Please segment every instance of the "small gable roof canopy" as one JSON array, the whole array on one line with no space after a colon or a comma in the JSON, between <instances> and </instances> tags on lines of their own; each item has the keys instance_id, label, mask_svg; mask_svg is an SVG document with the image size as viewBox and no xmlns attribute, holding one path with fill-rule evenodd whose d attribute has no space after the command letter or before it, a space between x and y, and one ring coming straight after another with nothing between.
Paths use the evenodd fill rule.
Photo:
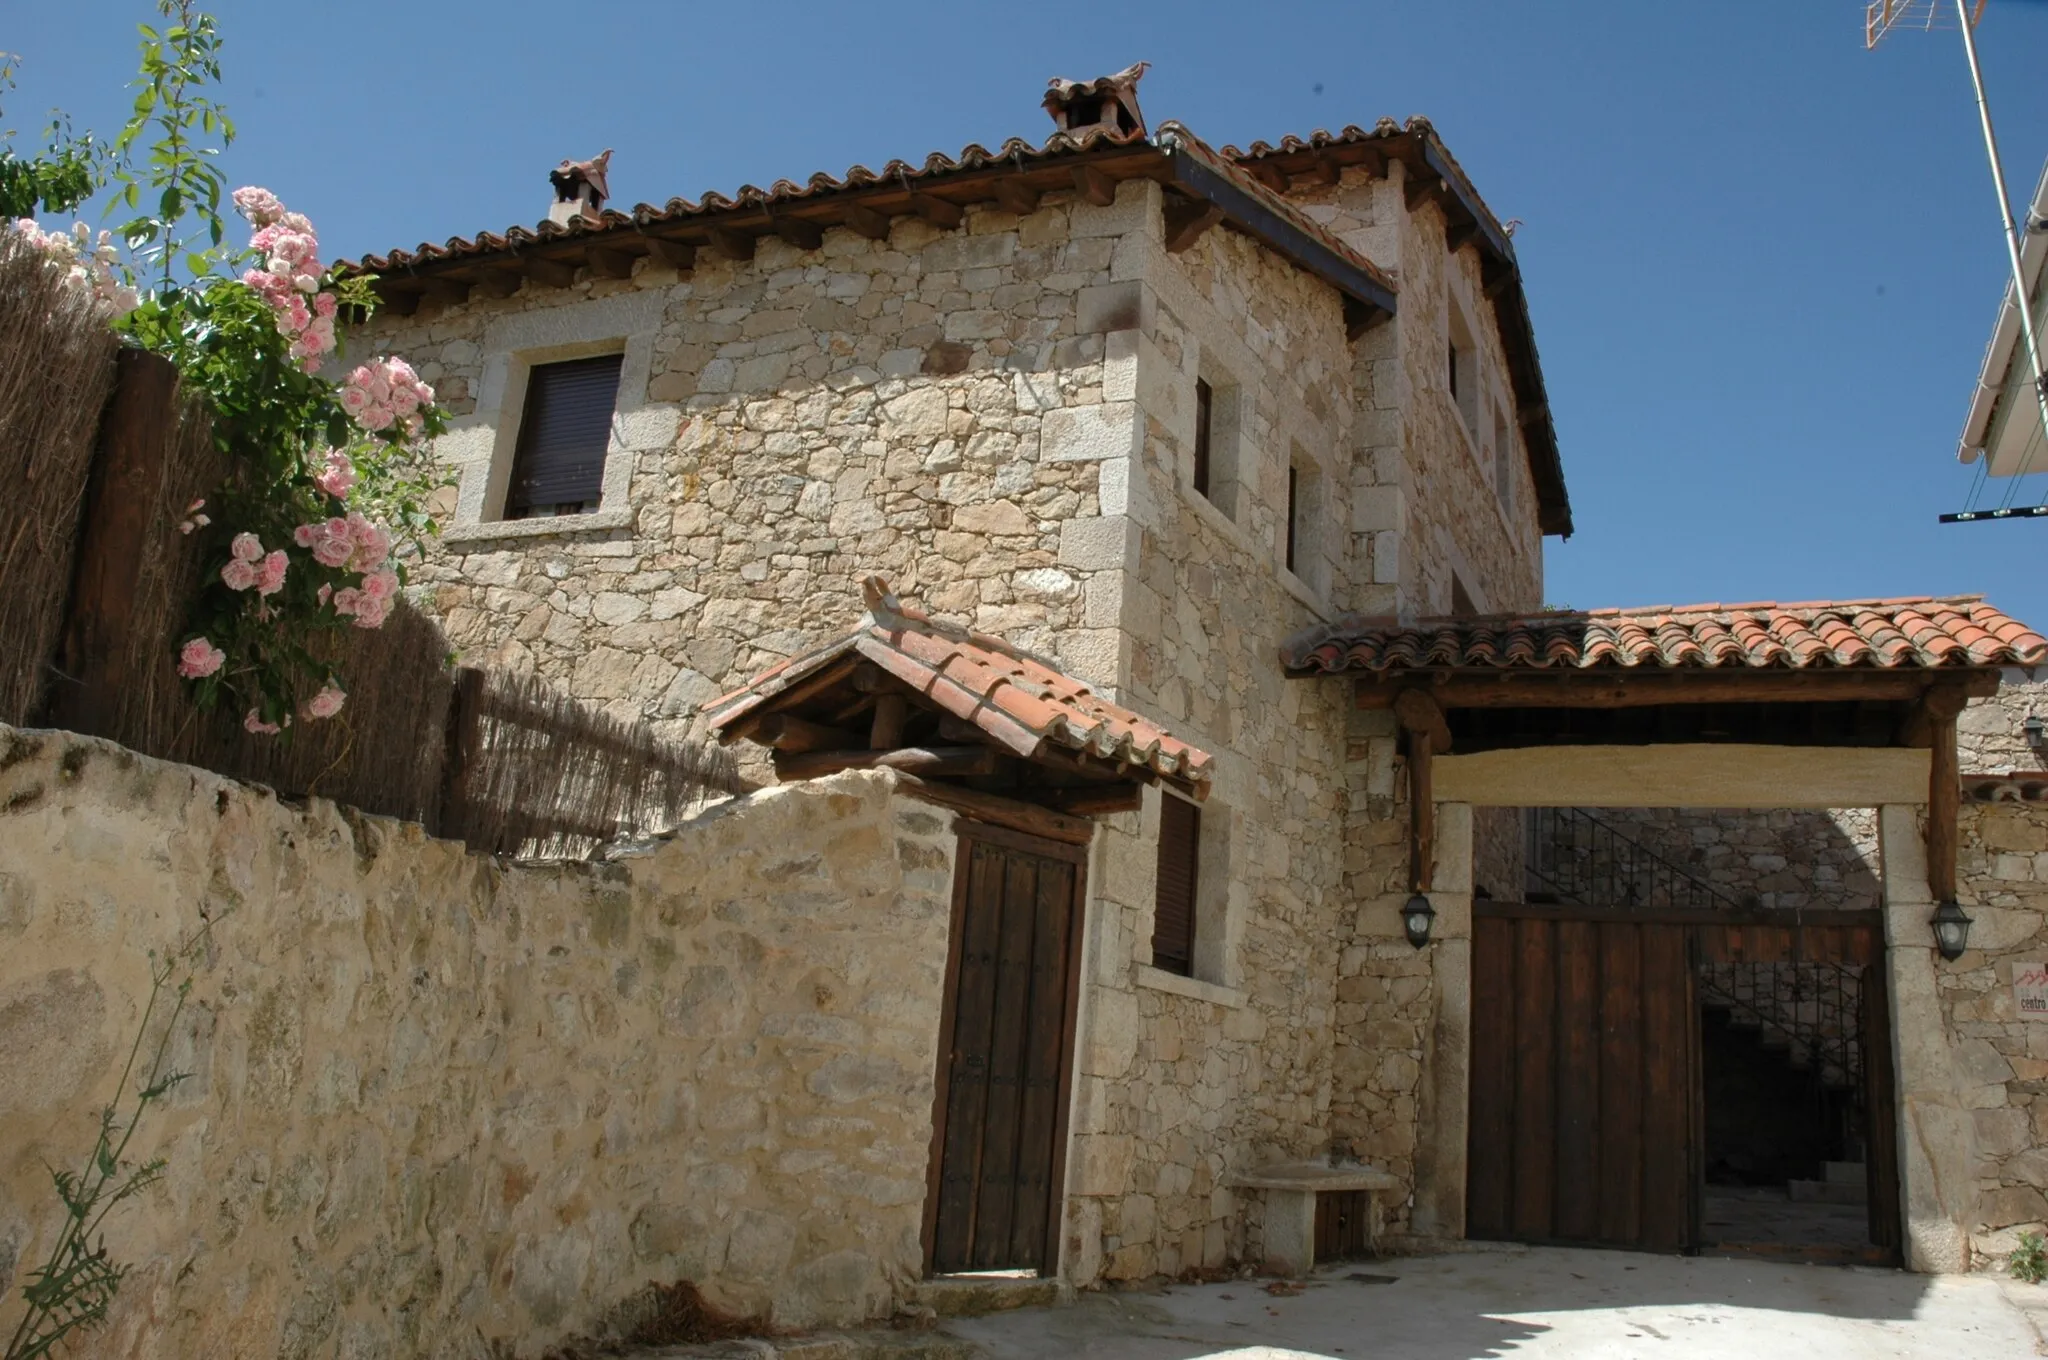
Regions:
<instances>
[{"instance_id":1,"label":"small gable roof canopy","mask_svg":"<svg viewBox=\"0 0 2048 1360\"><path fill-rule=\"evenodd\" d=\"M1353 617L1297 635L1283 647L1282 662L1292 676L1356 675L1361 707L1389 706L1401 690L1423 686L1440 708L1598 708L1664 705L1914 701L1941 687L1979 695L1996 691L1999 668L2048 663L2048 639L1978 597L1872 599L1840 602L1713 604L1416 621Z\"/></svg>"},{"instance_id":2,"label":"small gable roof canopy","mask_svg":"<svg viewBox=\"0 0 2048 1360\"><path fill-rule=\"evenodd\" d=\"M939 620L894 596L879 576L863 583L868 612L850 635L778 665L705 707L710 728L726 744L745 737L773 747L779 776L796 779L848 768L883 766L915 774L978 780L973 786L1079 814L1135 807L1135 798L1121 786L1161 781L1197 799L1207 798L1214 758L1151 721L1098 695L1044 660L999 639ZM916 706L908 713L889 696L902 696ZM1004 767L1005 759L1034 767L1027 771Z\"/></svg>"},{"instance_id":3,"label":"small gable roof canopy","mask_svg":"<svg viewBox=\"0 0 2048 1360\"><path fill-rule=\"evenodd\" d=\"M1988 475L2011 476L2026 472L2048 471L2048 447L2044 447L2039 407L2033 396L2030 361L2020 337L2020 312L2009 278L1985 353L1958 447L1958 460L1969 464L1988 454ZM2048 164L2044 164L2022 236L2021 267L2037 327L2048 321L2048 292L2043 286L2048 264Z\"/></svg>"},{"instance_id":4,"label":"small gable roof canopy","mask_svg":"<svg viewBox=\"0 0 2048 1360\"><path fill-rule=\"evenodd\" d=\"M1007 212L1029 213L1044 193L1065 189L1107 206L1123 179L1150 178L1168 189L1167 249L1184 250L1215 224L1253 237L1342 294L1348 331L1355 337L1396 312L1398 285L1386 272L1308 216L1284 194L1297 176L1323 183L1349 165L1382 175L1395 160L1404 164L1410 202L1435 201L1445 214L1454 247L1474 241L1482 252L1486 292L1495 307L1534 478L1539 522L1545 535L1570 535L1572 517L1513 244L1425 119L1412 118L1404 125L1383 119L1373 127L1218 152L1183 125L1169 120L1153 132L1099 126L1054 134L1039 146L1015 137L994 150L971 144L954 157L934 152L917 165L895 159L877 171L856 164L839 177L820 172L800 185L786 179L738 191L596 214L370 255L336 266L342 274L372 274L384 304L405 315L427 300L447 304L478 294L504 297L522 285L567 286L579 276L628 278L642 255L687 271L701 249L732 259L751 258L758 240L772 236L803 250L818 249L828 226L886 241L892 218L911 214L943 229L960 226L966 205L990 201Z\"/></svg>"}]
</instances>

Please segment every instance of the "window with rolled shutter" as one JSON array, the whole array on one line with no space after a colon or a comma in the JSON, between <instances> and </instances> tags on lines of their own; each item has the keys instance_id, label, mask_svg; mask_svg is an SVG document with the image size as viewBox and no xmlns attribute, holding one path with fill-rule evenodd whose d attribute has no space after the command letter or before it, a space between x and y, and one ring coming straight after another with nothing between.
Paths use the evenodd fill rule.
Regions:
<instances>
[{"instance_id":1,"label":"window with rolled shutter","mask_svg":"<svg viewBox=\"0 0 2048 1360\"><path fill-rule=\"evenodd\" d=\"M1196 924L1200 811L1196 805L1168 794L1162 797L1156 881L1155 924L1152 945L1153 967L1191 977Z\"/></svg>"},{"instance_id":2,"label":"window with rolled shutter","mask_svg":"<svg viewBox=\"0 0 2048 1360\"><path fill-rule=\"evenodd\" d=\"M506 519L576 513L596 509L601 496L605 458L615 408L623 355L609 355L534 366L530 371L505 510Z\"/></svg>"}]
</instances>

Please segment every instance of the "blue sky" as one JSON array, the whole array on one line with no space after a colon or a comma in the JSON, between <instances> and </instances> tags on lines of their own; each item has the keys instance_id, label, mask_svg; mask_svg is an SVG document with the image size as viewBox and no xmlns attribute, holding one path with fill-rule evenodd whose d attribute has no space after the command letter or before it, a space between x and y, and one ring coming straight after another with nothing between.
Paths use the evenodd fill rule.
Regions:
<instances>
[{"instance_id":1,"label":"blue sky","mask_svg":"<svg viewBox=\"0 0 2048 1360\"><path fill-rule=\"evenodd\" d=\"M956 3L728 4L332 3L216 0L228 44L225 98L243 133L227 159L232 182L261 182L315 218L330 254L350 255L537 219L554 162L614 146L612 188L622 205L884 161L1049 129L1037 102L1047 76L1088 77L1148 58L1144 103L1150 119L1179 118L1215 144L1426 113L1500 217L1514 219L1579 533L1548 545L1548 599L1577 606L1976 592L2048 628L2047 520L1940 527L1935 514L1963 506L1972 476L1952 455L2006 267L1957 34L1900 33L1874 54L1862 49L1862 0L1693 0L1689 3L1375 3L1050 7ZM6 123L32 135L52 104L105 133L125 112L138 0L75 0L63 6L9 6L0 44L25 58ZM2025 199L2048 150L2048 4L1992 0L1979 37L2013 191ZM2021 499L2048 497L2044 476Z\"/></svg>"}]
</instances>

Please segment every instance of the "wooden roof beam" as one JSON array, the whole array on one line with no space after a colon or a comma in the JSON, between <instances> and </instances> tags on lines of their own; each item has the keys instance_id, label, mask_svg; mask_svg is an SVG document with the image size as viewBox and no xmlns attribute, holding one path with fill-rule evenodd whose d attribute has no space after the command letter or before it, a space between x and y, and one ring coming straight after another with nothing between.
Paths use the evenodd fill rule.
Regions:
<instances>
[{"instance_id":1,"label":"wooden roof beam","mask_svg":"<svg viewBox=\"0 0 2048 1360\"><path fill-rule=\"evenodd\" d=\"M964 219L964 210L960 205L928 193L914 191L909 194L910 209L918 216L935 227L948 230L959 226Z\"/></svg>"},{"instance_id":2,"label":"wooden roof beam","mask_svg":"<svg viewBox=\"0 0 2048 1360\"><path fill-rule=\"evenodd\" d=\"M1402 671L1357 680L1356 703L1360 709L1390 709L1409 688L1424 687L1441 708L1610 708L1703 703L1782 703L1869 700L1917 701L1932 689L1952 689L1968 698L1995 694L2000 676L1997 667L1950 670L1850 668L1806 672L1755 668L1725 670L1689 669L1652 674L1597 671L1493 673Z\"/></svg>"},{"instance_id":3,"label":"wooden roof beam","mask_svg":"<svg viewBox=\"0 0 2048 1360\"><path fill-rule=\"evenodd\" d=\"M517 261L525 276L543 285L551 287L568 287L575 281L576 265L564 261L538 256L518 256Z\"/></svg>"},{"instance_id":4,"label":"wooden roof beam","mask_svg":"<svg viewBox=\"0 0 2048 1360\"><path fill-rule=\"evenodd\" d=\"M815 222L799 217L776 216L771 218L771 226L775 235L787 243L801 250L814 251L823 245L823 229Z\"/></svg>"},{"instance_id":5,"label":"wooden roof beam","mask_svg":"<svg viewBox=\"0 0 2048 1360\"><path fill-rule=\"evenodd\" d=\"M631 278L635 256L623 250L593 245L586 249L585 257L593 277L617 279Z\"/></svg>"},{"instance_id":6,"label":"wooden roof beam","mask_svg":"<svg viewBox=\"0 0 2048 1360\"><path fill-rule=\"evenodd\" d=\"M1198 199L1192 200L1173 194L1164 209L1164 245L1167 253L1180 253L1193 246L1207 230L1221 221L1226 216L1220 206Z\"/></svg>"},{"instance_id":7,"label":"wooden roof beam","mask_svg":"<svg viewBox=\"0 0 2048 1360\"><path fill-rule=\"evenodd\" d=\"M1038 190L1025 183L1019 178L1006 177L995 180L991 187L994 200L1002 210L1018 216L1027 216L1037 210L1041 196Z\"/></svg>"},{"instance_id":8,"label":"wooden roof beam","mask_svg":"<svg viewBox=\"0 0 2048 1360\"><path fill-rule=\"evenodd\" d=\"M1076 190L1084 200L1097 206L1107 207L1115 204L1117 181L1092 164L1082 163L1072 166L1072 178Z\"/></svg>"},{"instance_id":9,"label":"wooden roof beam","mask_svg":"<svg viewBox=\"0 0 2048 1360\"><path fill-rule=\"evenodd\" d=\"M754 257L757 239L754 235L727 227L713 225L706 229L713 249L724 259L734 262L750 261Z\"/></svg>"}]
</instances>

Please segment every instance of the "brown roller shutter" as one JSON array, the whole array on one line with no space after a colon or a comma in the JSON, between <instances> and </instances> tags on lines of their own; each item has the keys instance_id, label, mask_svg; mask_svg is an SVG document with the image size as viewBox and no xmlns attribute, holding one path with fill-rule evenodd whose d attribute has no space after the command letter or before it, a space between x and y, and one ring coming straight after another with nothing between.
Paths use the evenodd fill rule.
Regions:
<instances>
[{"instance_id":1,"label":"brown roller shutter","mask_svg":"<svg viewBox=\"0 0 2048 1360\"><path fill-rule=\"evenodd\" d=\"M615 354L535 366L530 373L505 513L507 518L523 518L537 511L571 512L595 507L601 496L605 457L616 400L623 355Z\"/></svg>"},{"instance_id":2,"label":"brown roller shutter","mask_svg":"<svg viewBox=\"0 0 2048 1360\"><path fill-rule=\"evenodd\" d=\"M1191 977L1196 909L1200 809L1190 802L1166 794L1162 800L1156 881L1155 926L1152 947L1154 967Z\"/></svg>"}]
</instances>

